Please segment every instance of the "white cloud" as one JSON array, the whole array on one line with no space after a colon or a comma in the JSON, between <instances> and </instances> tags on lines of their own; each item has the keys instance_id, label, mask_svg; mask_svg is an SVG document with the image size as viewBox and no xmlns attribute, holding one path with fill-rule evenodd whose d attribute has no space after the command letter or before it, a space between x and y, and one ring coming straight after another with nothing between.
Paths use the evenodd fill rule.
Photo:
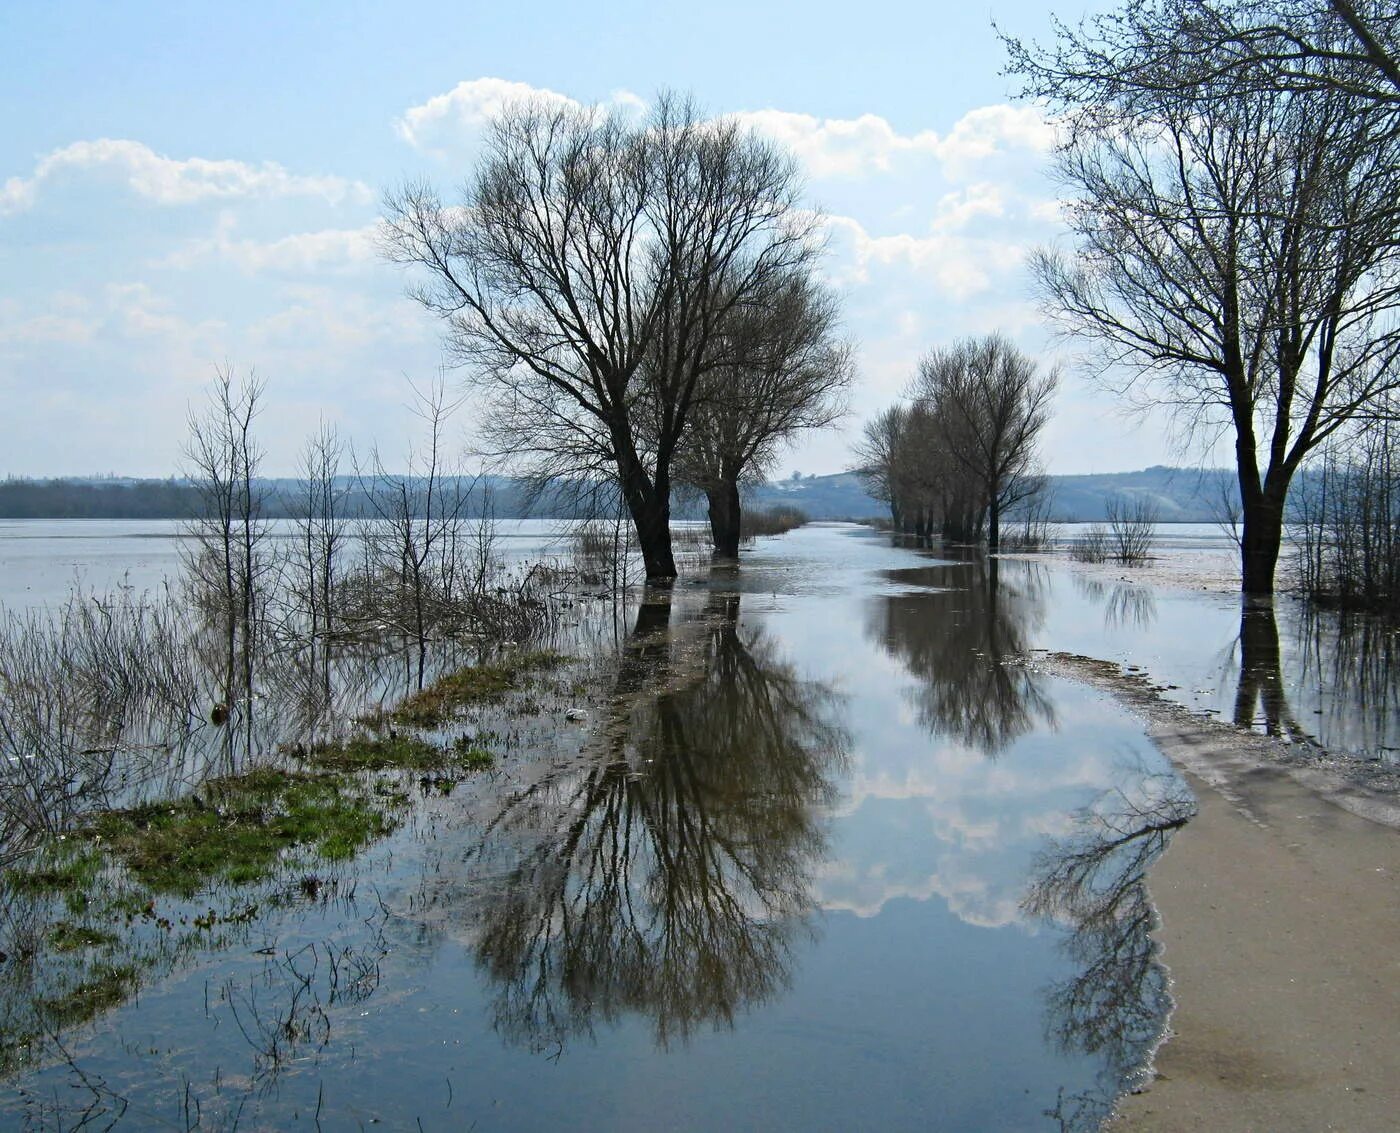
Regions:
<instances>
[{"instance_id":1,"label":"white cloud","mask_svg":"<svg viewBox=\"0 0 1400 1133\"><path fill-rule=\"evenodd\" d=\"M820 118L810 115L772 109L740 112L735 118L790 148L814 178L853 177L890 172L900 158L921 156L939 162L946 177L965 178L980 164L998 156L1021 153L1040 158L1055 144L1055 130L1037 107L1001 105L982 107L966 113L945 136L931 129L901 135L887 119L871 113L851 119Z\"/></svg>"},{"instance_id":2,"label":"white cloud","mask_svg":"<svg viewBox=\"0 0 1400 1133\"><path fill-rule=\"evenodd\" d=\"M880 114L868 113L852 118L826 118L773 108L741 111L727 116L789 147L813 178L853 177L891 172L900 158L922 157L940 164L946 176L962 179L988 160L1007 155L1028 155L1039 161L1055 143L1055 130L1038 107L997 104L968 111L945 135L931 129L902 134ZM568 107L582 107L580 100L550 89L494 76L461 81L454 88L407 109L394 125L401 138L421 151L442 155L453 144L474 137L509 104L532 101ZM604 107L636 111L646 109L646 101L631 91L617 90L602 103Z\"/></svg>"},{"instance_id":3,"label":"white cloud","mask_svg":"<svg viewBox=\"0 0 1400 1133\"><path fill-rule=\"evenodd\" d=\"M117 174L135 194L163 205L183 205L214 199L308 196L321 198L334 205L344 201L367 202L373 198L370 189L361 182L334 176L295 175L273 161L255 165L237 160L199 158L173 159L157 153L143 143L118 138L77 141L42 157L29 178L10 177L0 189L0 215L13 214L33 206L42 185L71 171L106 171Z\"/></svg>"},{"instance_id":4,"label":"white cloud","mask_svg":"<svg viewBox=\"0 0 1400 1133\"><path fill-rule=\"evenodd\" d=\"M394 125L402 140L422 151L442 156L449 148L479 134L490 121L510 105L528 101L580 109L583 103L559 92L521 82L492 77L461 81L451 91L431 97L425 103L407 109ZM647 104L641 97L627 90L616 90L602 104L605 108L632 111L644 110Z\"/></svg>"},{"instance_id":5,"label":"white cloud","mask_svg":"<svg viewBox=\"0 0 1400 1133\"><path fill-rule=\"evenodd\" d=\"M939 146L939 155L946 175L956 178L967 176L979 164L1001 155L1027 155L1039 162L1051 151L1057 140L1056 129L1039 108L1031 105L1017 106L997 104L975 109L964 114Z\"/></svg>"},{"instance_id":6,"label":"white cloud","mask_svg":"<svg viewBox=\"0 0 1400 1133\"><path fill-rule=\"evenodd\" d=\"M304 273L351 269L376 262L378 222L356 228L324 230L292 234L270 241L234 238L235 219L229 212L220 216L213 235L189 242L154 263L159 267L189 270L211 258L231 262L250 275L265 272Z\"/></svg>"},{"instance_id":7,"label":"white cloud","mask_svg":"<svg viewBox=\"0 0 1400 1133\"><path fill-rule=\"evenodd\" d=\"M885 118L868 113L853 119L822 119L806 114L768 109L742 112L734 116L742 123L790 148L813 177L855 176L871 172L888 172L896 156L916 153L937 156L940 138L933 130L910 135L900 135Z\"/></svg>"},{"instance_id":8,"label":"white cloud","mask_svg":"<svg viewBox=\"0 0 1400 1133\"><path fill-rule=\"evenodd\" d=\"M997 279L1018 271L1025 252L1019 243L995 239L979 239L952 232L935 230L925 235L902 233L873 235L856 219L844 216L828 217L833 260L828 270L835 281L846 286L871 285L874 268L901 268L913 273L948 299L965 300L989 290Z\"/></svg>"}]
</instances>

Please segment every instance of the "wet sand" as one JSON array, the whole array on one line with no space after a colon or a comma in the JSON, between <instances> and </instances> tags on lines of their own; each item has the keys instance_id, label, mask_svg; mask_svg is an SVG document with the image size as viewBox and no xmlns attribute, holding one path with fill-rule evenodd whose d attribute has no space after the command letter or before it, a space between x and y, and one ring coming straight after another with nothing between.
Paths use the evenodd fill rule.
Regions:
<instances>
[{"instance_id":1,"label":"wet sand","mask_svg":"<svg viewBox=\"0 0 1400 1133\"><path fill-rule=\"evenodd\" d=\"M1122 1102L1110 1130L1312 1131L1384 1132L1400 1128L1400 811L1400 798L1376 795L1324 770L1271 763L1270 740L1197 716L1158 696L1143 679L1123 675L1115 665L1067 655L1052 655L1044 665L1107 690L1146 718L1153 741L1181 768L1198 799L1200 811L1151 871L1149 887L1163 921L1157 933L1171 977L1175 1008L1149 1084Z\"/></svg>"}]
</instances>

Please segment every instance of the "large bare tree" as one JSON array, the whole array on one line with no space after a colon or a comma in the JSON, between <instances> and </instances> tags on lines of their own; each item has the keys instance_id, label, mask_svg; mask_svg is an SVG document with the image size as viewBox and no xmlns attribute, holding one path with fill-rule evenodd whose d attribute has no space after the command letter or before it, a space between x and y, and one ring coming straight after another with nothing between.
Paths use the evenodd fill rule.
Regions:
<instances>
[{"instance_id":1,"label":"large bare tree","mask_svg":"<svg viewBox=\"0 0 1400 1133\"><path fill-rule=\"evenodd\" d=\"M1272 593L1290 483L1307 455L1348 422L1371 411L1396 386L1397 302L1400 262L1395 201L1400 190L1400 137L1386 103L1330 85L1298 87L1247 79L1238 69L1225 78L1231 98L1212 87L1172 90L1108 85L1093 117L1068 108L1079 126L1060 154L1059 172L1070 193L1069 220L1075 252L1042 251L1032 264L1048 308L1067 330L1096 342L1108 384L1143 404L1172 405L1188 429L1221 429L1233 437L1241 504L1242 590ZM1182 37L1172 49L1189 58L1193 40ZM1085 88L1071 85L1066 95L1080 98Z\"/></svg>"},{"instance_id":2,"label":"large bare tree","mask_svg":"<svg viewBox=\"0 0 1400 1133\"><path fill-rule=\"evenodd\" d=\"M427 185L406 185L386 201L385 247L391 260L420 269L413 296L446 321L449 348L470 376L495 391L495 435L501 447L556 467L560 455L612 472L635 525L648 579L674 578L669 526L672 466L702 381L729 360L716 342L727 319L817 254L816 219L798 207L800 184L793 159L732 121L706 121L689 101L664 94L642 123L597 110L528 102L509 107L495 121L460 207L447 207Z\"/></svg>"}]
</instances>

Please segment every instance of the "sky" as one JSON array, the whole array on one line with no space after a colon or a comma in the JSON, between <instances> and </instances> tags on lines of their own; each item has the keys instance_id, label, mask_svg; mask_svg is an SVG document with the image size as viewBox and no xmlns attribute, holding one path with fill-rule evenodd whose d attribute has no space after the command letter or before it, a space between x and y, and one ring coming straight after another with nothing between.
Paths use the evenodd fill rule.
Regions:
<instances>
[{"instance_id":1,"label":"sky","mask_svg":"<svg viewBox=\"0 0 1400 1133\"><path fill-rule=\"evenodd\" d=\"M731 115L791 148L804 169L808 200L825 213L830 245L822 270L843 299L843 333L854 343L859 376L844 426L803 439L781 458L777 475L842 472L862 423L898 398L927 349L998 329L1063 376L1043 451L1051 473L1110 472L1191 459L1173 446L1163 421L1126 416L1088 374L1080 347L1051 336L1023 265L1030 249L1063 240L1054 185L1047 173L1055 133L1038 107L1016 101L992 21L1015 36L1046 37L1049 10L1025 1L775 4L726 0L684 7L649 3L223 3L120 4L0 0L0 475L171 475L180 470L188 414L202 405L217 366L255 373L267 386L257 429L268 475L293 475L306 435L328 420L362 452L376 443L390 467L414 444L409 383L430 380L442 362L441 327L404 295L410 278L378 256L374 235L383 193L408 179L428 179L450 198L472 169L490 113L514 97L542 92L584 103L642 106L663 88L690 92L709 113ZM453 422L463 451L470 452L474 406L468 401ZM1072 22L1084 14L1082 1L1053 8Z\"/></svg>"}]
</instances>

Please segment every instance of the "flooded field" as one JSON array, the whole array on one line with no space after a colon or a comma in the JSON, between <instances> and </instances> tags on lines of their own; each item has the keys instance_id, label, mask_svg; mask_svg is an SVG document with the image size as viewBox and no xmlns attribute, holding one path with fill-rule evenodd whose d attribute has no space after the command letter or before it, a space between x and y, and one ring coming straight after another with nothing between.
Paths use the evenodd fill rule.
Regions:
<instances>
[{"instance_id":1,"label":"flooded field","mask_svg":"<svg viewBox=\"0 0 1400 1133\"><path fill-rule=\"evenodd\" d=\"M1183 702L1265 728L1329 735L1388 759L1391 698L1358 725L1342 697L1361 695L1333 651L1321 659L1291 614L1263 623L1233 597L1155 591L1018 562L948 561L857 527L827 525L760 542L738 569L699 569L622 607L593 596L569 601L538 664L518 665L500 691L443 713L422 698L391 708L410 687L391 664L341 693L339 714L383 704L371 747L304 748L285 710L270 702L246 722L243 761L214 758L181 801L73 824L46 853L5 872L0 929L0 1125L33 1128L424 1128L786 1128L1095 1129L1150 1059L1170 1005L1142 877L1194 808L1186 788L1134 719L1099 692L1040 672L1027 658L1036 647L1135 660ZM239 808L324 820L277 850L176 871L152 848L151 829L179 836ZM235 730L208 728L203 758L235 742ZM233 765L268 769L261 780L219 780Z\"/></svg>"}]
</instances>

